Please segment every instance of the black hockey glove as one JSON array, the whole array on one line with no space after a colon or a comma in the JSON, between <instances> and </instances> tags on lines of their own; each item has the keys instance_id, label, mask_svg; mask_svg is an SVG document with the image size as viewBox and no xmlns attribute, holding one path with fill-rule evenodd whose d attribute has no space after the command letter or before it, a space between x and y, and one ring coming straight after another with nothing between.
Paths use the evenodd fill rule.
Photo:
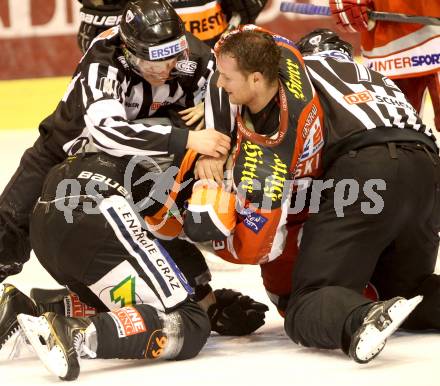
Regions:
<instances>
[{"instance_id":1,"label":"black hockey glove","mask_svg":"<svg viewBox=\"0 0 440 386\"><path fill-rule=\"evenodd\" d=\"M255 331L264 324L265 313L269 308L264 304L256 301L249 297L230 289L222 289L214 291L216 299L216 303L212 305L208 308L208 314L211 324L211 330L217 332L222 335L240 336L249 334Z\"/></svg>"},{"instance_id":2,"label":"black hockey glove","mask_svg":"<svg viewBox=\"0 0 440 386\"><path fill-rule=\"evenodd\" d=\"M23 267L23 263L14 262L16 263L6 264L0 264L0 283L4 281L7 277L17 274L22 271Z\"/></svg>"},{"instance_id":3,"label":"black hockey glove","mask_svg":"<svg viewBox=\"0 0 440 386\"><path fill-rule=\"evenodd\" d=\"M233 13L238 13L241 17L240 24L253 24L261 11L262 11L264 7L268 0L222 0L221 3L222 11L226 16L228 21L231 18Z\"/></svg>"},{"instance_id":4,"label":"black hockey glove","mask_svg":"<svg viewBox=\"0 0 440 386\"><path fill-rule=\"evenodd\" d=\"M80 19L81 21L77 37L79 47L83 53L87 50L92 40L102 32L111 27L118 25L125 6L128 0L115 0L111 1L107 0L104 4L98 3L93 0L82 0L83 7L80 10Z\"/></svg>"}]
</instances>

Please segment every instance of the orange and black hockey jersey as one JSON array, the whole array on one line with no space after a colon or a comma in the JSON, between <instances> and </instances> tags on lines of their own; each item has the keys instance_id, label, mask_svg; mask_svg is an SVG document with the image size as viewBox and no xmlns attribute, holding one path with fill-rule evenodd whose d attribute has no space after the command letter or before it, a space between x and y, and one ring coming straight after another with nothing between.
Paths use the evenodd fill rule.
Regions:
<instances>
[{"instance_id":1,"label":"orange and black hockey jersey","mask_svg":"<svg viewBox=\"0 0 440 386\"><path fill-rule=\"evenodd\" d=\"M222 11L220 0L169 0L171 4L183 21L185 25L186 30L190 32L209 45L213 46L223 32L227 29L228 25L227 17ZM85 10L93 17L95 13L97 16L97 22L101 23L111 10L115 16L118 12L121 16L124 8L129 0L108 0L103 3L90 0L79 0L83 5ZM103 27L99 32L107 28Z\"/></svg>"},{"instance_id":2,"label":"orange and black hockey jersey","mask_svg":"<svg viewBox=\"0 0 440 386\"><path fill-rule=\"evenodd\" d=\"M224 259L234 263L259 264L275 260L284 250L287 235L286 224L294 188L293 180L317 176L320 171L321 150L324 143L322 128L322 110L316 94L305 70L303 59L290 41L280 36L273 34L275 40L282 50L279 72L279 119L270 131L277 133L269 137L253 131L247 119L246 109L241 106L230 104L227 94L216 87L216 73L211 79L205 102L205 115L206 127L230 133L237 142L232 168L234 192L242 205L238 213L238 221L233 233L227 238L212 243L217 254ZM240 31L248 29L263 31L263 29L250 25L240 27Z\"/></svg>"},{"instance_id":3,"label":"orange and black hockey jersey","mask_svg":"<svg viewBox=\"0 0 440 386\"><path fill-rule=\"evenodd\" d=\"M220 1L214 0L170 0L171 4L184 22L186 30L190 32L212 47L229 25L226 17L221 8Z\"/></svg>"}]
</instances>

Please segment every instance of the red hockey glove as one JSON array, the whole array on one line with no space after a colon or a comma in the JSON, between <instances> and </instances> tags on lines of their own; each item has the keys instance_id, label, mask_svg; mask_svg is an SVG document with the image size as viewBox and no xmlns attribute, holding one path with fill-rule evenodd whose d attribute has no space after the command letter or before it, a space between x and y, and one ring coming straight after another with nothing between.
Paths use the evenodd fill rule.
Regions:
<instances>
[{"instance_id":1,"label":"red hockey glove","mask_svg":"<svg viewBox=\"0 0 440 386\"><path fill-rule=\"evenodd\" d=\"M332 13L336 20L337 25L342 31L351 33L358 32L362 32L371 29L371 22L369 27L369 22L367 12L368 8L372 7L372 0L330 0L329 5Z\"/></svg>"}]
</instances>

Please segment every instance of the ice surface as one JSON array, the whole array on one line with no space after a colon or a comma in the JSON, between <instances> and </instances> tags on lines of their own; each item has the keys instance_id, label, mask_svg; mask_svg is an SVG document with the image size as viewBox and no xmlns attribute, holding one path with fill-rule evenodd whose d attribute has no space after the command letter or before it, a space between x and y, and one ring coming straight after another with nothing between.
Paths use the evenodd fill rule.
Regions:
<instances>
[{"instance_id":1,"label":"ice surface","mask_svg":"<svg viewBox=\"0 0 440 386\"><path fill-rule=\"evenodd\" d=\"M283 333L283 320L271 304L265 326L250 336L237 338L223 337L213 334L198 357L191 360L180 362L169 361L155 362L120 360L83 360L81 374L75 384L82 385L162 385L215 386L258 385L279 386L284 385L307 386L432 386L437 386L440 381L440 333L411 334L399 332L392 336L384 350L377 359L366 365L360 365L350 360L339 351L332 351L309 349L295 345ZM37 358L29 356L25 358L0 362L0 386L43 385L62 382L50 375ZM0 135L0 191L4 187L13 173L25 148L32 144L37 135L37 131L15 131L1 130ZM261 283L258 267L246 267L241 270L214 272L214 287L236 288L262 302L269 303ZM42 268L33 256L20 274L7 280L26 292L34 287L59 287Z\"/></svg>"}]
</instances>

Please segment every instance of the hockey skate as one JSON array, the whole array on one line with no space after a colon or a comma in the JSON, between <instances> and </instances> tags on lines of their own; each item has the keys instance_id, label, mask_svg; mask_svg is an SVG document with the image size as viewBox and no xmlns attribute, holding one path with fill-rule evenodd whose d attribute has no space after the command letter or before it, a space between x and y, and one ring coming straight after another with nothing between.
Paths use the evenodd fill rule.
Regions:
<instances>
[{"instance_id":1,"label":"hockey skate","mask_svg":"<svg viewBox=\"0 0 440 386\"><path fill-rule=\"evenodd\" d=\"M78 377L80 372L79 357L84 356L93 357L94 353L90 353L84 345L85 339L85 330L91 323L88 318L72 318L59 315L51 312L48 312L39 317L35 317L23 314L18 315L17 319L23 331L39 357L48 370L63 380L74 380Z\"/></svg>"},{"instance_id":2,"label":"hockey skate","mask_svg":"<svg viewBox=\"0 0 440 386\"><path fill-rule=\"evenodd\" d=\"M31 346L27 344L17 319L17 314L24 313L32 315L37 315L38 311L37 307L33 301L14 286L10 284L4 283L0 285L0 360L11 359L21 356L27 351L30 353L32 352Z\"/></svg>"},{"instance_id":3,"label":"hockey skate","mask_svg":"<svg viewBox=\"0 0 440 386\"><path fill-rule=\"evenodd\" d=\"M381 352L385 345L387 338L393 334L415 308L422 300L423 296L417 296L408 300L401 297L396 297L386 301L375 303L369 311L364 319L363 323L351 338L351 342L349 350L349 356L359 363L366 363L372 360Z\"/></svg>"}]
</instances>

